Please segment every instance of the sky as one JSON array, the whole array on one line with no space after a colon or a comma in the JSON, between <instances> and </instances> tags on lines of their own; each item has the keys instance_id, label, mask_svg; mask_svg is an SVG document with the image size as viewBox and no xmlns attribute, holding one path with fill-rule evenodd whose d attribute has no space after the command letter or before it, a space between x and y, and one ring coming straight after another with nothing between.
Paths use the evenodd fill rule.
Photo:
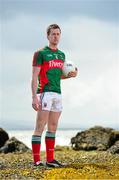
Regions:
<instances>
[{"instance_id":1,"label":"sky","mask_svg":"<svg viewBox=\"0 0 119 180\"><path fill-rule=\"evenodd\" d=\"M78 77L66 80L62 80L61 84L62 88L63 104L63 111L59 123L59 128L88 128L97 125L115 128L119 128L119 58L119 0L55 0L57 1L49 0L0 0L0 103L0 126L7 129L34 129L36 113L31 106L31 84L32 58L35 51L39 48L45 47L48 43L46 36L46 29L49 24L56 23L61 27L62 31L61 39L58 48L65 52L66 60L73 61L78 70Z\"/></svg>"}]
</instances>

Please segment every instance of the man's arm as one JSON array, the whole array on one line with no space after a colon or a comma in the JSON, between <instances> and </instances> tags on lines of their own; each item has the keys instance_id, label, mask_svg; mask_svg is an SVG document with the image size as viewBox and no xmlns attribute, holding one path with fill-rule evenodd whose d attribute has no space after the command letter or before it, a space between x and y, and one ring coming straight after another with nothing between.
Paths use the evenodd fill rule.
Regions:
<instances>
[{"instance_id":1,"label":"man's arm","mask_svg":"<svg viewBox=\"0 0 119 180\"><path fill-rule=\"evenodd\" d=\"M75 68L75 71L69 72L68 76L67 77L62 74L61 77L61 79L67 79L72 77L76 77L78 72L78 70L79 69Z\"/></svg>"},{"instance_id":2,"label":"man's arm","mask_svg":"<svg viewBox=\"0 0 119 180\"><path fill-rule=\"evenodd\" d=\"M62 74L61 77L61 79L68 79L70 77L67 77Z\"/></svg>"},{"instance_id":3,"label":"man's arm","mask_svg":"<svg viewBox=\"0 0 119 180\"><path fill-rule=\"evenodd\" d=\"M40 72L40 68L38 67L33 66L32 71L32 78L31 83L32 97L32 107L37 111L39 109L39 105L36 93L37 86L37 82L38 76Z\"/></svg>"}]
</instances>

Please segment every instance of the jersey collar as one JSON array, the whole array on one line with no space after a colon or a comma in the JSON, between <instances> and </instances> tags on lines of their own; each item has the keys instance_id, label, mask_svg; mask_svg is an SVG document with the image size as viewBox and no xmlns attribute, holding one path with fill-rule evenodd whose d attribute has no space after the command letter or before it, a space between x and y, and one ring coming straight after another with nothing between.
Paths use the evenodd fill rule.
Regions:
<instances>
[{"instance_id":1,"label":"jersey collar","mask_svg":"<svg viewBox=\"0 0 119 180\"><path fill-rule=\"evenodd\" d=\"M45 47L51 50L51 51L55 52L59 49L53 49L48 46Z\"/></svg>"}]
</instances>

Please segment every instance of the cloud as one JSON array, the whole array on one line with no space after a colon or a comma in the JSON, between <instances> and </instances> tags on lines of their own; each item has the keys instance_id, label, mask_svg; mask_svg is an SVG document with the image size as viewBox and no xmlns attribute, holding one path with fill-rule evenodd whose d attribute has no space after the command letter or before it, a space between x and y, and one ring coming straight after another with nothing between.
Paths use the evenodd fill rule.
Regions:
<instances>
[{"instance_id":1,"label":"cloud","mask_svg":"<svg viewBox=\"0 0 119 180\"><path fill-rule=\"evenodd\" d=\"M96 0L97 1L88 0L90 1L85 0L87 1L78 0L80 1L74 0L75 1L61 0L62 1L58 0L57 1L51 0L39 0L41 1L33 0L27 0L19 1L21 0L16 1L12 0L3 0L5 1L1 1L1 18L6 21L7 20L17 17L17 16L27 14L28 16L31 15L39 16L40 15L47 16L51 16L51 17L55 16L58 18L62 18L66 20L68 18L73 15L78 15L87 16L91 18L96 18L108 21L118 21L118 7L119 3L117 0L113 0L107 1L106 0L102 1Z\"/></svg>"},{"instance_id":2,"label":"cloud","mask_svg":"<svg viewBox=\"0 0 119 180\"><path fill-rule=\"evenodd\" d=\"M61 123L66 123L73 126L78 127L90 127L96 125L109 126L115 128L119 128L119 122L118 120L119 116L118 112L119 108L119 95L118 97L119 88L118 79L119 75L118 68L115 64L106 69L103 73L99 74L95 74L95 80L88 79L84 81L80 76L81 76L80 71L78 77L74 79L66 80L62 83L63 104L64 106L63 114L61 119Z\"/></svg>"},{"instance_id":3,"label":"cloud","mask_svg":"<svg viewBox=\"0 0 119 180\"><path fill-rule=\"evenodd\" d=\"M105 23L100 21L96 21L91 19L83 18L78 23L77 18L73 18L68 24L68 22L64 24L64 32L68 32L67 30L70 26L69 24L73 24L69 31L74 33L70 36L70 32L65 34L65 43L69 45L66 50L68 60L73 60L79 68L79 76L75 79L67 80L62 83L63 88L64 102L65 111L69 112L68 115L64 113L65 118L68 123L73 122L77 124L85 125L89 126L97 124L108 125L115 127L117 124L119 128L118 117L119 101L118 94L119 88L118 81L119 73L118 68L119 70L118 61L118 52L117 35L118 27L113 24Z\"/></svg>"},{"instance_id":4,"label":"cloud","mask_svg":"<svg viewBox=\"0 0 119 180\"><path fill-rule=\"evenodd\" d=\"M119 102L118 96L119 86L117 83L118 81L118 77L119 73L118 73L116 65L114 66L110 66L110 68L104 70L106 71L100 74L95 74L96 76L95 80L90 80L84 81L81 79L80 78L80 71L77 78L68 80L63 82L63 95L64 93L65 102L69 101L68 102L67 106L68 106L72 108L79 107L84 107L88 104L91 103L89 104L99 107L97 108L108 113L108 111L117 107ZM75 91L77 92L75 95Z\"/></svg>"},{"instance_id":5,"label":"cloud","mask_svg":"<svg viewBox=\"0 0 119 180\"><path fill-rule=\"evenodd\" d=\"M106 51L104 50L108 50L117 48L118 44L117 37L119 24L111 24L107 22L106 23L102 21L89 18L90 17L77 16L73 16L68 20L70 21L64 21L62 25L63 27L63 31L65 38L65 43L67 43L68 50L72 48L73 48L77 51L78 50L82 52L82 50L85 51L86 48L86 53L90 54L90 49L92 53L92 49L94 54L94 56L97 52L101 51L102 53ZM69 36L69 32L70 34L70 39ZM104 36L104 40L103 38ZM74 33L71 33L72 32ZM70 42L72 43L69 43Z\"/></svg>"},{"instance_id":6,"label":"cloud","mask_svg":"<svg viewBox=\"0 0 119 180\"><path fill-rule=\"evenodd\" d=\"M13 49L25 51L30 51L35 49L33 48L40 46L38 45L47 41L43 40L45 39L45 33L43 28L42 26L41 19L40 17L36 18L30 16L26 16L22 15L23 16L20 16L11 20L12 21L4 21L2 24L2 49L4 50L11 49L11 50ZM44 33L42 33L43 31Z\"/></svg>"}]
</instances>

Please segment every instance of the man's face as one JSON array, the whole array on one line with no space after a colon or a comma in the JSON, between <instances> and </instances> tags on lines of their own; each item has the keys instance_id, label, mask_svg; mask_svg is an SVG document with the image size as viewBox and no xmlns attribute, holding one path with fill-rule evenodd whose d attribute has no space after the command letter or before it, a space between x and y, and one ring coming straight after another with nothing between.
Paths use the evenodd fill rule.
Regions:
<instances>
[{"instance_id":1,"label":"man's face","mask_svg":"<svg viewBox=\"0 0 119 180\"><path fill-rule=\"evenodd\" d=\"M57 45L59 42L61 33L59 29L52 29L51 28L50 33L47 37L49 41L49 43L53 45Z\"/></svg>"}]
</instances>

